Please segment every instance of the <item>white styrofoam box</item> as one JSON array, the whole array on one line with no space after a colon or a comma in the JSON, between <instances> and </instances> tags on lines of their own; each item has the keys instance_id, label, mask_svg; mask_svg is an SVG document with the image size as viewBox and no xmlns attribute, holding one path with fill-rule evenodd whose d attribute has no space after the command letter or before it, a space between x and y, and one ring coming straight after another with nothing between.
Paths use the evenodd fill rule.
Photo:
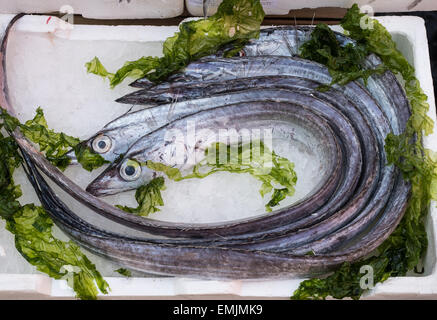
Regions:
<instances>
[{"instance_id":1,"label":"white styrofoam box","mask_svg":"<svg viewBox=\"0 0 437 320\"><path fill-rule=\"evenodd\" d=\"M437 2L433 0L398 0L394 1L390 0L296 0L292 1L286 0L260 0L266 14L269 15L281 15L288 14L290 10L305 8L338 7L345 8L349 8L356 2L360 7L365 6L366 10L372 9L372 12L396 12L437 10ZM203 0L185 0L187 10L194 16L203 16ZM215 13L218 6L223 0L206 0L208 6L207 15L211 15Z\"/></svg>"},{"instance_id":2,"label":"white styrofoam box","mask_svg":"<svg viewBox=\"0 0 437 320\"><path fill-rule=\"evenodd\" d=\"M107 68L113 70L127 61L146 55L159 55L162 49L162 42L177 30L177 26L162 27L150 26L86 26L76 25L69 29L58 19L45 16L28 16L18 22L10 37L7 68L11 98L21 120L30 119L38 105L43 106L50 128L83 138L129 108L114 102L116 98L133 90L125 83L113 90L108 90L108 83L95 76L86 74L84 63L96 56L100 57ZM287 299L299 285L300 279L273 281L213 281L138 275L126 280L112 271L117 268L106 260L90 254L91 260L96 263L113 291L103 298L167 298L264 298ZM4 228L4 223L0 221L0 299L48 298L72 298L74 293L63 280L53 280L35 270L14 249L13 237ZM429 99L430 108L429 115L435 121L435 105L424 21L416 17L379 17L379 21L391 32L400 49L414 66L419 80ZM433 204L428 218L427 227L430 245L425 260L425 274L421 276L394 278L376 286L366 298L372 299L379 298L410 298L437 297L436 243L437 211ZM22 171L18 169L15 181L23 186L23 202L38 202ZM437 135L433 134L425 139L426 147L437 150ZM96 215L81 207L77 212L93 223ZM4 30L12 15L0 15L0 30ZM65 173L71 177L79 173L80 168L69 168ZM90 176L99 174L98 170Z\"/></svg>"},{"instance_id":3,"label":"white styrofoam box","mask_svg":"<svg viewBox=\"0 0 437 320\"><path fill-rule=\"evenodd\" d=\"M0 4L0 13L9 13L14 14L23 12L26 13L47 13L60 11L61 12L71 14L82 14L85 18L104 19L123 19L170 18L178 16L182 14L184 9L184 0L95 0L91 1L85 0L46 0L42 1L28 0L2 0Z\"/></svg>"}]
</instances>

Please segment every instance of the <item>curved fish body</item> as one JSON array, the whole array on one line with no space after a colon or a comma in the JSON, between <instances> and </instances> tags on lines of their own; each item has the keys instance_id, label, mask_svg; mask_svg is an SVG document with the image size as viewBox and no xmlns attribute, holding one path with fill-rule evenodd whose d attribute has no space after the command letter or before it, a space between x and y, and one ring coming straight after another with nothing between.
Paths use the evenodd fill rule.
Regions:
<instances>
[{"instance_id":1,"label":"curved fish body","mask_svg":"<svg viewBox=\"0 0 437 320\"><path fill-rule=\"evenodd\" d=\"M311 38L311 34L314 28L309 26L301 26L297 27L287 26L279 27L261 29L259 38L255 39L250 39L243 49L239 52L239 56L286 56L291 57L298 56L301 45ZM199 60L205 60L218 58L222 58L227 51L234 49L232 43L225 46L216 54L205 57ZM143 88L150 88L154 87L154 84L144 77L135 81L131 85L132 87ZM339 42L343 46L355 43L355 41L338 32L334 32Z\"/></svg>"},{"instance_id":2,"label":"curved fish body","mask_svg":"<svg viewBox=\"0 0 437 320\"><path fill-rule=\"evenodd\" d=\"M118 102L132 104L140 104L148 108L161 103L166 103L171 105L151 111L137 112L132 116L127 114L110 123L85 142L91 149L98 153L106 160L113 162L122 154L139 138L144 134L176 119L181 116L176 109L187 109L182 116L194 112L196 107L191 105L178 104L178 101L203 98L208 99L209 95L203 95L191 96L186 92L188 84L174 83L151 87L145 84L147 79L143 78L135 82L133 86L147 88L127 95L117 100ZM298 52L301 45L310 38L313 27L282 27L262 29L259 39L251 39L240 54L244 56L293 56ZM232 84L226 85L233 80L219 81L215 80L207 82L191 82L192 85L207 84L216 88L224 88L235 91L237 90L231 88ZM269 73L259 72L264 69L258 66L248 73L244 67L237 74L237 79L246 76L255 77L257 72L264 77ZM336 37L343 46L355 42L336 31ZM381 62L374 56L369 56L368 61L368 66L373 67ZM321 74L311 77L319 81L323 79L323 85L331 82L330 76L319 78ZM209 64L201 66L207 74L213 73L207 77L214 77L214 70L209 68ZM292 76L307 77L305 70L302 74L295 65L296 71ZM202 59L198 62L219 59L221 54ZM198 110L203 110L202 105L206 100L193 102L199 103ZM282 69L278 68L274 73L283 76ZM379 91L385 87L378 83L375 90ZM68 154L75 161L74 151ZM206 104L218 105L210 100ZM187 69L194 68L191 64ZM250 82L252 78L245 80ZM386 99L382 97L380 101Z\"/></svg>"},{"instance_id":3,"label":"curved fish body","mask_svg":"<svg viewBox=\"0 0 437 320\"><path fill-rule=\"evenodd\" d=\"M231 104L242 101L242 98L235 95L223 94L212 99L208 97L165 104L148 109L144 109L133 112L127 113L109 123L89 139L83 142L95 152L99 153L104 159L113 162L128 151L129 147L136 141L143 136L160 128L172 122L197 112ZM70 157L74 158L74 155L70 153Z\"/></svg>"},{"instance_id":4,"label":"curved fish body","mask_svg":"<svg viewBox=\"0 0 437 320\"><path fill-rule=\"evenodd\" d=\"M336 158L339 146L335 152L329 152L316 141L322 141L326 142L324 136L329 138L331 129L324 120L301 106L296 107L296 102L285 99L251 101L246 99L252 95L248 92L244 92L231 99L236 103L214 108L210 108L174 122L139 139L128 151L123 157L123 161L115 163L106 170L87 188L88 192L97 196L112 194L137 188L147 183L157 175L145 166L146 161L159 162L165 165L177 168L185 174L190 173L194 165L202 161L205 156L205 150L217 142L228 144L232 141L236 144L254 142L252 138L263 140L263 133L267 134L270 141L277 137L284 139L293 139L296 130L302 128L298 123L304 123L315 138L311 137L320 154L331 155L327 159ZM354 161L355 170L361 163L359 144L353 128L340 118L337 130L347 130L354 136L348 141L352 147L347 149L347 156ZM132 174L136 179L129 178L124 171L132 161L142 165L136 168L141 171L141 175ZM260 98L263 94L276 95L280 90L267 90L258 93ZM321 120L312 123L307 120L315 118ZM335 146L339 143L331 139L331 145ZM332 165L328 160L327 164L333 169ZM326 126L315 125L318 122ZM343 164L338 162L336 166ZM324 167L322 172L327 171Z\"/></svg>"},{"instance_id":5,"label":"curved fish body","mask_svg":"<svg viewBox=\"0 0 437 320\"><path fill-rule=\"evenodd\" d=\"M107 124L103 129L98 132L89 139L83 142L95 152L99 153L104 159L112 162L127 151L130 146L138 139L149 132L157 129L170 122L190 114L209 108L213 108L217 106L233 103L226 95L213 97L203 97L192 101L188 100L181 102L171 102L167 104L145 109L130 113L124 115ZM291 67L288 76L304 76L313 65L304 60L292 60L293 67L290 66L290 59L281 57L273 57L273 60L279 60ZM251 70L238 75L238 79L245 75L249 77L256 76L261 70ZM128 103L133 100L136 105L143 102L135 98L123 97L123 101ZM316 68L314 77L319 78L316 73L321 71ZM280 74L280 69L276 68L275 75ZM72 151L69 155L74 159L74 155ZM224 69L227 63L221 64ZM331 82L328 79L326 83ZM272 60L271 63L276 63Z\"/></svg>"},{"instance_id":6,"label":"curved fish body","mask_svg":"<svg viewBox=\"0 0 437 320\"><path fill-rule=\"evenodd\" d=\"M291 103L289 110L283 112L298 114L294 105L299 105L302 110L310 109L328 118L332 126L338 133L342 140L342 145L345 150L348 161L352 163L350 173L355 171L361 166L361 151L356 131L340 112L307 94L281 89L261 89L237 92L226 95L228 101L232 101L234 103L220 107L213 107L207 106L204 111L193 114L142 137L133 144L120 161L112 165L90 184L87 190L91 193L98 196L134 189L149 182L152 176L148 173L133 183L125 180L121 171L126 165L128 161L133 160L142 163L146 161L159 162L166 158L168 154L174 154L170 151L179 149L186 150L193 149L201 155L207 146L211 145L214 141L205 137L195 137L203 143L202 149L198 141L192 142L191 147L186 145L186 139L181 140L182 146L175 146L167 142L165 135L174 130L181 132L192 122L198 130L208 129L212 130L212 135L218 136L217 131L231 128L237 131L242 129L263 128L263 123L255 123L250 126L246 126L247 122L245 118L249 119L256 109L250 110L251 106L262 104L267 115L266 121L271 123L270 128L274 128L275 114L271 113L271 120L268 119L268 111L278 103ZM169 150L158 152L156 148L164 144ZM165 165L172 165L167 161L163 160ZM186 155L185 160L194 158ZM239 104L244 104L245 108L240 108ZM221 123L216 119L220 115ZM207 121L209 116L211 120Z\"/></svg>"},{"instance_id":7,"label":"curved fish body","mask_svg":"<svg viewBox=\"0 0 437 320\"><path fill-rule=\"evenodd\" d=\"M148 114L135 114L139 118L128 117L125 121L126 126L120 125L123 117L120 117L103 128L84 143L93 150L98 153L106 160L112 162L125 152L129 146L140 137L134 133L145 132L141 125L132 128L128 125L130 120L137 122L144 121L155 128L155 121L159 121L165 119L169 122L175 119L171 116L173 110L169 110L167 119L159 112L151 112ZM259 39L251 39L240 54L247 56L272 55L281 56L294 56L298 51L302 43L308 40L312 31L312 27L282 27L280 28L269 28L261 30ZM117 100L122 103L147 104L149 108L155 106L157 101L149 101L145 103L129 95ZM149 88L153 85L145 78L137 81L131 85L142 88L147 87ZM343 45L354 42L352 40L337 32L336 36ZM76 159L73 151L68 154L74 160ZM174 105L177 98L166 102ZM113 132L114 126L118 126L119 132ZM118 142L123 140L123 144Z\"/></svg>"},{"instance_id":8,"label":"curved fish body","mask_svg":"<svg viewBox=\"0 0 437 320\"><path fill-rule=\"evenodd\" d=\"M294 102L298 118L298 109L311 114L307 118L307 127L314 128L319 126L326 144L324 151L331 154L329 168L335 172L315 194L310 196L301 203L285 208L266 216L229 223L204 225L167 223L130 215L98 199L80 188L49 163L17 129L12 134L23 151L28 176L42 203L54 220L70 237L83 246L96 253L109 258L128 268L164 275L173 275L212 279L280 279L298 276L312 276L328 272L345 262L353 262L369 255L393 232L403 215L407 204L409 185L405 183L397 170L390 166L385 166L384 139L388 132L400 133L404 130L406 120L409 116L408 103L400 86L390 72L380 77L372 77L369 87L371 95L357 82L322 93L314 90L298 90L299 83L297 78L282 78L281 88L264 86L283 99L278 101L268 100L272 113L284 118L290 117L291 97L301 103ZM74 197L103 216L136 229L166 237L159 239L148 237L131 237L103 230L81 219L64 204L50 188L36 166ZM266 100L243 102L215 108L223 113L217 119L226 119L229 114L226 108L242 107L242 121L255 124L261 115L266 115ZM301 73L302 81L316 85L330 81L327 71L317 64L306 64L307 73ZM13 115L14 110L8 99L5 67L7 33L2 43L0 75L2 79L0 97L4 107ZM152 145L135 144L141 155L146 150L152 151ZM179 125L190 118L181 118L166 125L167 127ZM209 109L192 115L201 119L202 115L217 110ZM314 200L329 185L333 190L330 196L328 192ZM314 208L324 214L314 218L311 214ZM346 192L334 202L338 189ZM162 128L154 130L147 135L158 135ZM349 183L352 192L348 195L344 186ZM312 107L318 99L320 108L316 111ZM258 110L250 122L250 110ZM266 123L276 119L271 116L261 122ZM159 150L165 150L166 146L158 142ZM334 112L342 116L335 122ZM284 130L288 129L290 121L285 121ZM357 173L349 170L355 166ZM305 255L312 250L315 255ZM330 210L335 206L339 206L337 210ZM195 82L189 82L191 87Z\"/></svg>"},{"instance_id":9,"label":"curved fish body","mask_svg":"<svg viewBox=\"0 0 437 320\"><path fill-rule=\"evenodd\" d=\"M365 168L367 170L362 179L363 183L358 189L349 186L346 190L354 190L357 196L348 210L343 210L342 218L336 217L331 219L331 230L340 227L344 221L350 220L365 206L377 183L381 183L381 187L377 194L377 199L381 198L375 207L373 204L364 210L370 211L375 217L376 208L380 210L386 203L390 193L386 190L390 190L393 186L392 178L394 173L392 168L388 168L381 182L377 176L380 165L383 169L385 165L385 158L380 163L378 160L378 154L383 147L381 135L379 137L379 149L377 148L375 139L372 139L372 134L368 126L365 125L366 121L354 106L343 97L337 93L337 96L331 98L331 102L335 104L353 120L355 126L358 126L361 134L360 138L364 142L367 166ZM268 242L264 233L256 234L251 234L248 240L248 234L238 238L227 238L226 243L227 247L231 244L240 247L242 246L241 240L245 241L247 246L250 242L250 248L257 249L277 249L290 250L291 243L295 246L309 241L315 232L311 229L291 235L283 236L272 239ZM330 123L338 130L339 124L335 125L335 120L344 117L340 114L334 112L329 115L329 111L323 110L323 106L317 106L317 101L306 96L301 93L291 92L284 90L259 90L258 92L260 97L271 97L272 100L279 101L291 101L293 97L295 103L299 103L300 108L306 108L301 105L307 105L315 111L329 118ZM273 231L269 229L269 239L274 235L283 234L288 231L295 230L306 225L310 225L317 221L314 216L318 216L319 220L329 214L322 210L319 212L315 212L308 218L291 223L292 219L288 217L277 224L278 227ZM126 154L131 157L129 161L133 159L145 150L139 147L149 143L153 146L159 141L163 140L161 136L157 141L148 137L143 137L142 143L136 143L134 148ZM380 121L374 126L379 126L380 130L378 130L380 134L385 134L391 131L388 122ZM367 107L383 119L383 114L375 102L374 105ZM358 173L359 169L355 165L354 169L349 171L345 176L353 180L353 173ZM344 130L339 130L341 136L346 136L351 135L351 131ZM111 168L103 177L116 175L117 169L114 172ZM324 208L329 208L333 210L337 209L332 202ZM209 245L219 246L221 241L212 241ZM343 193L339 192L340 198L344 200L349 198ZM96 185L96 190L104 190L98 181ZM329 231L327 230L316 233L319 237ZM160 153L155 150L147 156L149 157ZM282 85L284 88L290 79L284 79ZM325 96L325 101L330 95L326 93L318 93ZM345 145L354 145L349 141L345 141ZM255 238L262 238L263 241L257 242ZM300 100L294 96L302 96ZM123 168L123 164L119 164L119 168ZM122 180L120 185L126 185ZM204 246L206 241L201 241ZM147 157L139 161L145 161ZM269 226L273 225L269 220ZM325 223L323 229L327 228Z\"/></svg>"},{"instance_id":10,"label":"curved fish body","mask_svg":"<svg viewBox=\"0 0 437 320\"><path fill-rule=\"evenodd\" d=\"M254 68L248 68L248 72L237 73L237 77L223 81L217 79L211 82L199 81L170 86L162 85L166 88L157 89L152 91L146 89L138 91L119 99L125 103L142 104L159 103L166 102L166 104L126 114L111 122L85 142L93 150L109 161L113 161L126 152L130 146L142 136L165 125L170 122L193 113L218 106L234 103L225 93L265 85L265 80L257 81L264 78L272 82L272 86L283 77L296 77L313 80L323 84L330 84L331 78L325 67L301 59L278 57L273 57L274 62L268 57L252 57L247 59ZM401 101L397 97L402 97L402 90L397 83L395 76L388 72L382 76L376 76L369 79L368 83L377 94L377 102L387 110ZM213 62L223 68L229 65L238 66L238 59L228 60L224 59L225 63ZM271 65L266 72L258 66L268 60ZM202 64L202 70L209 73L209 64ZM339 88L347 95L347 85L344 89ZM388 86L387 83L392 83L393 87ZM288 67L289 72L283 72ZM171 101L183 100L177 103ZM103 149L99 146L103 142ZM203 90L198 88L203 85Z\"/></svg>"},{"instance_id":11,"label":"curved fish body","mask_svg":"<svg viewBox=\"0 0 437 320\"><path fill-rule=\"evenodd\" d=\"M370 253L378 247L381 240L374 237L368 237L352 249L339 251L334 254L298 255L286 253L277 253L230 248L207 247L202 245L160 244L149 238L133 238L102 230L84 221L68 209L50 188L36 169L30 159L25 156L30 179L42 202L61 229L77 242L94 253L109 258L113 261L134 270L145 271L159 275L184 276L205 279L280 279L297 277L321 275L333 270L346 261L354 261ZM394 229L400 218L387 217L392 223L380 226L374 230L377 234L383 231L382 238L386 238Z\"/></svg>"},{"instance_id":12,"label":"curved fish body","mask_svg":"<svg viewBox=\"0 0 437 320\"><path fill-rule=\"evenodd\" d=\"M408 103L405 98L402 90L394 77L391 73L387 73L382 76L376 77L372 80L379 91L379 96L385 98L381 100L381 111L378 106L371 108L370 105L378 105L366 91L359 85L355 83L351 83L343 87L336 87L336 89L355 105L359 106L360 109L365 110L370 109L368 117L375 117L380 121L385 118L385 113L392 113L394 108L398 114L400 118L404 119L408 118ZM311 79L317 86L321 83L329 83L331 78L325 67L315 64L307 63L299 73L304 77L305 75ZM377 126L372 128L372 130L378 130L382 135L377 137L379 142L382 145L386 134L391 131L395 132L399 132L400 127L396 121L390 124L395 128L382 129ZM293 77L280 77L286 81L292 81ZM313 95L318 94L317 90L311 90ZM144 222L141 227L142 228L149 222ZM198 233L190 228L184 230L190 229L194 233ZM252 80L249 78L241 81ZM311 68L306 71L305 68ZM130 220L133 218L127 218Z\"/></svg>"},{"instance_id":13,"label":"curved fish body","mask_svg":"<svg viewBox=\"0 0 437 320\"><path fill-rule=\"evenodd\" d=\"M321 245L325 245L325 251L327 245L331 249L347 239L351 239L355 235L363 231L364 226L363 221L373 221L378 215L380 210L386 205L388 200L391 207L393 199L389 200L390 191L395 183L393 179L395 173L393 167L387 167L384 150L384 139L387 133L392 131L391 125L378 105L371 98L365 90L363 90L359 84L355 83L350 84L349 93L355 92L349 96L354 98L354 103L345 98L339 91L333 89L325 93L313 90L317 88L319 84L315 82L302 79L284 77L279 79L275 78L274 84L270 86L272 79L268 79L263 83L262 79L257 79L257 85L278 87L292 89L298 89L301 93L306 90L310 95L315 95L320 99L327 101L340 110L348 117L357 128L357 132L361 133L360 138L365 149L365 163L371 163L380 153L382 156L379 162L380 169L383 174L380 178L375 180L373 175L370 181L374 180L381 186L378 190L375 197L378 201L369 201L370 205L364 208L358 216L366 218L362 219L354 218L358 221L352 227L344 229L341 236L334 236L328 241L326 237L319 241L318 247L314 246L311 250L306 247L300 248L298 252L303 253L311 251L317 252L321 250ZM402 113L393 125L398 128L406 126L404 120L408 114L408 109L401 108L397 111ZM404 186L402 181L396 182L398 192L404 197L400 199L405 201L405 197L408 192L408 186ZM207 244L217 246L222 244L219 240L211 241L199 240L195 243ZM241 240L241 237L232 239L228 237L222 245L229 245L234 240ZM377 151L375 151L374 141L369 138L376 133L377 147ZM278 233L290 230L290 225L278 229ZM266 240L262 245L274 248L273 241L268 244ZM259 248L261 245L251 243L251 248ZM277 93L273 95L277 100L281 96ZM398 199L396 204L402 206L402 202ZM356 233L350 232L350 228L353 228ZM261 95L265 96L267 95L260 90ZM362 124L370 122L368 127ZM294 227L301 226L303 224L298 224ZM349 231L346 237L345 230ZM398 189L403 185L403 190ZM288 246L286 250L291 250ZM362 113L364 113L364 120ZM369 170L370 166L366 168Z\"/></svg>"},{"instance_id":14,"label":"curved fish body","mask_svg":"<svg viewBox=\"0 0 437 320\"><path fill-rule=\"evenodd\" d=\"M294 56L300 54L300 47L311 38L311 34L315 28L311 26L284 26L280 27L266 28L261 30L259 38L255 39L250 39L242 50L239 55L244 56L257 56L261 55L282 56ZM333 31L341 46L345 46L349 44L354 44L355 41L341 33Z\"/></svg>"}]
</instances>

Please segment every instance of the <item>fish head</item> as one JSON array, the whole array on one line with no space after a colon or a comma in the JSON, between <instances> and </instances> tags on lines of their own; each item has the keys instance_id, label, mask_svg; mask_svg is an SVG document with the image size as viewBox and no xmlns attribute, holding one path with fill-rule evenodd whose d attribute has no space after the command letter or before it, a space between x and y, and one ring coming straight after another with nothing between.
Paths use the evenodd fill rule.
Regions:
<instances>
[{"instance_id":1,"label":"fish head","mask_svg":"<svg viewBox=\"0 0 437 320\"><path fill-rule=\"evenodd\" d=\"M147 167L147 166L134 158L122 158L122 159L111 165L86 187L86 191L97 197L111 195L127 191L136 189L152 180L156 177L156 172Z\"/></svg>"},{"instance_id":2,"label":"fish head","mask_svg":"<svg viewBox=\"0 0 437 320\"><path fill-rule=\"evenodd\" d=\"M111 162L115 160L118 156L115 152L117 144L118 144L117 137L113 135L111 131L101 131L96 134L90 138L81 142L81 143L87 147L92 151L102 156L106 160ZM71 149L66 155L72 160L70 164L77 164L77 158L74 149Z\"/></svg>"}]
</instances>

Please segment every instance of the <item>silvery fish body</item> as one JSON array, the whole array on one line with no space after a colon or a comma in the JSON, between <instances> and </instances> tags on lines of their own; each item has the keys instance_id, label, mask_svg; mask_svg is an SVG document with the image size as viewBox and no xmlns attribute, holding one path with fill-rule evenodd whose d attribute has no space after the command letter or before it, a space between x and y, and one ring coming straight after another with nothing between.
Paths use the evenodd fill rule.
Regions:
<instances>
[{"instance_id":1,"label":"silvery fish body","mask_svg":"<svg viewBox=\"0 0 437 320\"><path fill-rule=\"evenodd\" d=\"M283 27L265 28L260 31L260 35L258 39L250 39L244 47L239 53L240 56L298 56L301 45L310 39L312 32L314 28L309 26L300 26L296 27L288 26ZM205 57L199 60L221 58L229 50L234 49L233 44L225 45L217 54L216 54ZM146 78L136 80L130 86L141 88L149 88L153 87L153 83ZM355 42L341 33L335 32L335 34L340 44L344 46Z\"/></svg>"},{"instance_id":2,"label":"silvery fish body","mask_svg":"<svg viewBox=\"0 0 437 320\"><path fill-rule=\"evenodd\" d=\"M303 135L313 141L314 151L325 155L327 160L319 170L328 175L334 165L339 166L337 155L339 147L334 150L327 150L326 145L337 145L333 134L323 118L309 112L306 108L298 107L294 104L286 104L286 98L282 99L283 103L271 101L250 101L249 97L253 97L250 92L229 95L234 103L218 107L208 107L203 111L173 122L140 138L125 154L122 161L115 163L106 170L88 186L87 191L96 196L112 194L137 188L149 182L160 173L155 172L146 166L146 162L159 163L178 169L184 175L191 173L194 166L205 159L205 151L218 143L234 145L254 144L262 142L270 150L274 150L273 140L280 138L298 142L297 138L302 139ZM356 137L351 143L359 152L358 142ZM260 98L268 92L264 91L257 94Z\"/></svg>"},{"instance_id":3,"label":"silvery fish body","mask_svg":"<svg viewBox=\"0 0 437 320\"><path fill-rule=\"evenodd\" d=\"M171 122L200 111L234 103L242 99L235 100L235 95L230 95L224 94L213 98L202 98L194 100L188 100L160 105L155 107L127 113L109 123L101 130L92 137L84 142L88 146L95 152L99 153L104 159L113 162L122 155L126 153L130 146L136 141L143 136L166 125ZM73 157L75 155L69 154Z\"/></svg>"},{"instance_id":4,"label":"silvery fish body","mask_svg":"<svg viewBox=\"0 0 437 320\"><path fill-rule=\"evenodd\" d=\"M156 110L140 112L130 116L129 113L113 121L107 125L85 142L90 148L101 155L104 159L112 162L122 154L126 152L129 146L149 130L153 130L181 116L176 109L186 109L183 114L195 113L196 103L198 110L203 110L202 106L205 100L193 102L188 106L185 104L179 105L176 99L168 102L171 106L161 107ZM259 39L251 39L244 48L241 54L248 56L270 55L275 56L295 56L302 43L303 43L309 38L312 31L312 27L284 27L282 28L269 28L261 31ZM137 104L146 104L150 107L156 106L156 102L151 103L150 99L147 103L133 96L128 95L118 100L119 102ZM336 33L337 38L344 45L354 42L340 33ZM75 160L74 153L70 151L69 155ZM137 84L136 86L142 87L140 78ZM208 104L215 104L209 100ZM147 81L143 78L143 84Z\"/></svg>"},{"instance_id":5,"label":"silvery fish body","mask_svg":"<svg viewBox=\"0 0 437 320\"><path fill-rule=\"evenodd\" d=\"M178 118L178 112L172 109L187 108L184 104L178 104L178 100L190 100L184 97L186 87L191 85L208 84L232 90L226 83L241 78L262 76L286 76L309 77L324 84L329 84L331 80L329 74L323 66L312 72L310 67L306 66L301 70L298 62L283 65L281 56L293 56L303 42L309 38L312 28L308 27L295 28L286 27L266 29L262 31L259 39L251 40L243 50L244 56L253 56L272 55L258 60L244 59L235 63L225 59L222 64L219 59L212 57L207 57L189 65L183 73L175 75L171 78L171 82L165 82L160 85L138 91L116 100L123 103L148 105L165 102L173 106L164 111L146 111L135 113L134 118L127 115L123 126L117 126L110 124L84 143L90 147L108 161L113 161L126 151L143 134L147 134L147 127L151 130L155 129L166 123ZM368 86L372 88L372 92L376 92L375 98L385 109L389 111L393 103L390 90L383 82L388 80L396 86L396 91L402 91L398 83L393 81L394 76L388 72L382 77L374 76L369 79ZM185 115L196 110L195 104L199 103L198 110L203 110L202 106L205 100L199 100L192 103L183 113ZM374 67L380 63L379 59L374 56L369 56L367 60L367 67ZM343 45L355 42L341 34L336 33L337 37ZM142 88L141 79L133 85ZM209 97L200 95L194 98L200 98ZM103 141L104 149L98 146ZM301 64L305 64L305 60L301 60ZM205 102L210 104L214 105L214 102ZM146 120L146 124L140 123ZM74 158L73 153L69 154ZM163 115L167 111L167 116Z\"/></svg>"},{"instance_id":6,"label":"silvery fish body","mask_svg":"<svg viewBox=\"0 0 437 320\"><path fill-rule=\"evenodd\" d=\"M372 96L357 82L322 93L312 89L319 84L326 83L327 72L315 64L308 64L302 80L282 77L273 87L264 82L264 88L286 90L276 91L301 102L296 112L312 111L317 104L320 109L307 119L309 127L320 127L325 152L331 152L333 173L317 193L301 203L277 211L269 215L227 223L201 225L195 224L177 224L151 220L126 213L94 197L80 188L49 163L18 129L11 133L22 150L28 176L42 203L58 226L77 242L95 253L109 258L127 268L164 275L173 275L210 279L278 279L325 274L345 262L354 262L370 255L395 229L402 217L407 205L409 186L392 166L386 166L383 144L387 132L401 133L409 116L408 103L400 85L390 73L372 78L369 87ZM104 230L81 219L64 204L48 185L36 166L72 196L105 217L145 232L144 237L132 237ZM233 104L241 107L242 123L251 117L249 111L260 110L255 115L256 120L270 107L273 114L292 117L290 103L265 99L255 103L253 109L243 103ZM8 32L19 16L9 25L1 46L0 85L0 100L9 113L14 114L14 110L8 99L5 66L6 48ZM142 154L151 147L142 143L134 146ZM231 110L224 113L216 113L218 119L230 119ZM159 152L166 149L161 140L156 142ZM211 108L195 114L200 120L203 112L216 112ZM272 115L262 123L278 122ZM180 124L189 118L182 118L167 126ZM159 239L150 237L149 233L165 236ZM300 91L299 85L308 86L307 90ZM153 135L164 129L159 129L147 134ZM324 213L317 217L311 215L316 212ZM216 108L223 111L231 105ZM356 167L356 173L345 170ZM213 122L207 126L214 128ZM351 190L345 190L348 184Z\"/></svg>"}]
</instances>

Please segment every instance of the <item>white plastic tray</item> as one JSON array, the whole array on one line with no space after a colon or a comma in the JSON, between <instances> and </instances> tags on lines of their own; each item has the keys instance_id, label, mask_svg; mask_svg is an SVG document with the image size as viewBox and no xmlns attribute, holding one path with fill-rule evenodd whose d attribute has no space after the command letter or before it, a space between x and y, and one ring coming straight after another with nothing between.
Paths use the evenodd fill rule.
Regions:
<instances>
[{"instance_id":1,"label":"white plastic tray","mask_svg":"<svg viewBox=\"0 0 437 320\"><path fill-rule=\"evenodd\" d=\"M37 36L51 44L55 41L66 41L70 43L76 41L104 41L105 45L113 46L112 59L105 62L111 70L126 60L149 54L158 54L162 41L176 31L176 27L137 26L83 26L77 25L71 30L62 29L55 18L41 17L26 17L19 21L11 37L11 54L18 59L26 59L23 42ZM263 298L288 299L299 285L300 279L273 281L207 281L178 278L158 277L141 278L105 277L113 291L103 298L157 299L162 298L170 299L215 298ZM88 81L95 83L96 79L86 74L82 65L76 66L72 60L70 65L61 65L62 57L58 56L60 60L40 71L40 79L30 79L36 87L26 87L26 81L15 80L10 82L11 95L18 109L20 118L27 119L31 117L37 104L50 108L55 108L53 97L60 96L56 102L68 103L67 98L61 100L68 90L75 92L78 81ZM435 122L435 106L426 35L423 19L415 17L381 17L377 18L393 35L400 49L415 67L417 77L429 99L430 108L429 115ZM392 278L382 284L377 285L366 298L437 298L436 244L435 233L437 226L437 211L433 203L427 223L427 229L430 243L425 262L425 274L421 276ZM0 299L48 298L74 298L74 292L67 286L65 281L57 281L35 272L33 268L27 268L24 259L17 259L17 266L12 266L11 270L26 270L18 274L0 274ZM108 90L108 83L101 80L101 86L95 88L95 96L84 97L83 104L89 107L89 113L96 103L107 104L107 110L123 111L113 100L129 90L125 85L112 91ZM104 123L113 118L114 114L90 114L90 123L97 121ZM0 263L5 262L6 257L2 257L2 247L13 246L12 237L0 238ZM39 52L31 52L26 55L30 59L36 59L33 63L38 64L38 60L50 49L41 48ZM437 134L425 138L426 147L437 150ZM31 189L19 175L17 182L22 183L24 193L30 196L25 200L32 201ZM49 124L53 124L56 130L61 130L66 128L56 128L56 116L49 112L47 114ZM10 19L11 15L0 15L0 31ZM20 70L20 66L14 64L10 59L8 67L8 73ZM70 72L71 76L65 76L65 81L57 81L57 72ZM83 106L71 106L71 118L80 111ZM86 46L81 46L76 53L58 53L78 55L80 51L86 50ZM86 137L72 128L67 133ZM7 233L0 222L0 233ZM26 65L25 61L17 60L17 64ZM98 56L104 55L104 52L93 52ZM48 87L47 83L52 83L54 87Z\"/></svg>"}]
</instances>

